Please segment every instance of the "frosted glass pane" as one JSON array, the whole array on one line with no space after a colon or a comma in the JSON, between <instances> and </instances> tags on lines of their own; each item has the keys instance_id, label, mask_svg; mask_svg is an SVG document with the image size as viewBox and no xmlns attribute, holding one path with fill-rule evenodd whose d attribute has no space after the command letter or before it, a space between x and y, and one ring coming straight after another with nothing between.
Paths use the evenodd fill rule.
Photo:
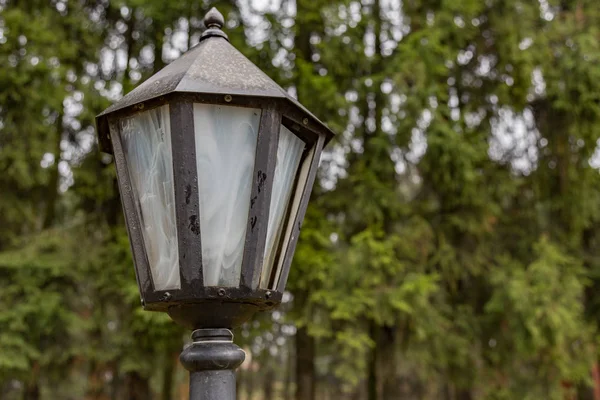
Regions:
<instances>
[{"instance_id":1,"label":"frosted glass pane","mask_svg":"<svg viewBox=\"0 0 600 400\"><path fill-rule=\"evenodd\" d=\"M179 261L175 209L170 123L168 105L140 113L120 121L120 129L123 147L133 189L138 205L144 242L154 284L155 290L180 289Z\"/></svg>"},{"instance_id":2,"label":"frosted glass pane","mask_svg":"<svg viewBox=\"0 0 600 400\"><path fill-rule=\"evenodd\" d=\"M276 166L270 205L269 220L267 232L263 270L261 275L260 288L268 288L269 283L283 227L284 218L292 191L305 143L288 129L282 125L278 144Z\"/></svg>"},{"instance_id":3,"label":"frosted glass pane","mask_svg":"<svg viewBox=\"0 0 600 400\"><path fill-rule=\"evenodd\" d=\"M251 189L256 149L258 127L261 113L259 109L214 105L194 104L194 122L200 208L200 222L202 249L203 277L205 286L238 286L239 284L249 210Z\"/></svg>"},{"instance_id":4,"label":"frosted glass pane","mask_svg":"<svg viewBox=\"0 0 600 400\"><path fill-rule=\"evenodd\" d=\"M312 146L307 152L306 156L302 162L298 175L297 184L293 190L289 208L290 212L288 221L295 221L300 205L300 201L305 190L311 165L316 154L316 147ZM280 246L283 251L287 251L291 238L293 227L292 222L287 224L283 224L283 230L281 244ZM284 257L282 256L277 259L276 272L273 289L279 284L283 265Z\"/></svg>"}]
</instances>

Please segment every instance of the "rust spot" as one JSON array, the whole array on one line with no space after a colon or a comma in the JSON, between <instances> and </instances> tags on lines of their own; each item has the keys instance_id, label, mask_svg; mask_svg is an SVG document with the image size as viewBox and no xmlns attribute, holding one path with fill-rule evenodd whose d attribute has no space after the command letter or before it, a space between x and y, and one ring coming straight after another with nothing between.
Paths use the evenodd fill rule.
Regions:
<instances>
[{"instance_id":1,"label":"rust spot","mask_svg":"<svg viewBox=\"0 0 600 400\"><path fill-rule=\"evenodd\" d=\"M258 192L260 193L265 183L267 177L266 173L263 172L259 170L257 174L258 186Z\"/></svg>"},{"instance_id":2,"label":"rust spot","mask_svg":"<svg viewBox=\"0 0 600 400\"><path fill-rule=\"evenodd\" d=\"M189 217L189 228L194 234L198 235L200 234L200 230L198 218L196 215L193 215Z\"/></svg>"},{"instance_id":3,"label":"rust spot","mask_svg":"<svg viewBox=\"0 0 600 400\"><path fill-rule=\"evenodd\" d=\"M192 185L188 184L185 189L185 200L186 204L189 204L190 202L190 198L192 193L191 192L191 186Z\"/></svg>"}]
</instances>

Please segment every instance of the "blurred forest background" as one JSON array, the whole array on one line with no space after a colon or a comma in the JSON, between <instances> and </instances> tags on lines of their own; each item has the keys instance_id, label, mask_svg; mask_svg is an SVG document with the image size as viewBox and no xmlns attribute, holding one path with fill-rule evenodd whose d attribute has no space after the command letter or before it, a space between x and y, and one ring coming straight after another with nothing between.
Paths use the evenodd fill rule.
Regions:
<instances>
[{"instance_id":1,"label":"blurred forest background","mask_svg":"<svg viewBox=\"0 0 600 400\"><path fill-rule=\"evenodd\" d=\"M238 376L240 399L355 400L431 400L517 399L600 400L600 3L596 0L204 0L0 0L0 398L8 400L186 400L188 378L176 359L190 333L178 328L166 316L141 310L111 157L97 151L93 116L199 41L204 13L214 5L224 13L231 42L340 134L325 153L292 269L286 301L278 311L262 315L236 333L236 340L249 354Z\"/></svg>"}]
</instances>

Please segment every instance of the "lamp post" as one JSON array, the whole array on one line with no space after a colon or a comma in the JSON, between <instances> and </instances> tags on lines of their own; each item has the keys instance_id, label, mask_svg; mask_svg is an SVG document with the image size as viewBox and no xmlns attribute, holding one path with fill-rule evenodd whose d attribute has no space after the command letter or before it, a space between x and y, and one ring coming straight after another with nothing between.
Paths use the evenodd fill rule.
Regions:
<instances>
[{"instance_id":1,"label":"lamp post","mask_svg":"<svg viewBox=\"0 0 600 400\"><path fill-rule=\"evenodd\" d=\"M243 362L245 354L233 341L231 329L250 319L254 313L276 307L281 301L293 255L323 147L333 136L333 132L231 45L223 31L224 17L213 7L205 17L206 30L197 45L140 85L97 117L98 136L101 149L114 155L118 181L142 304L145 310L166 312L175 322L192 330L192 344L183 350L179 360L190 373L190 400L235 400L235 369Z\"/></svg>"}]
</instances>

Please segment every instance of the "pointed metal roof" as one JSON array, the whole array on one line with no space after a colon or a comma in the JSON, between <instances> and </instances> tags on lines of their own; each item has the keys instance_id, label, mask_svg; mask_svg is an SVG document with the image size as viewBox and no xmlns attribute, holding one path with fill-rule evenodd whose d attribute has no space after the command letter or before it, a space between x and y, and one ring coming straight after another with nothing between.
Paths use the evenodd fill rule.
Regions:
<instances>
[{"instance_id":1,"label":"pointed metal roof","mask_svg":"<svg viewBox=\"0 0 600 400\"><path fill-rule=\"evenodd\" d=\"M225 33L221 29L225 22L219 11L213 8L205 16L205 24L208 28L204 33L199 43L179 58L173 61L100 114L98 118L119 110L174 92L187 93L210 93L277 98L287 100L303 110L309 116L330 133L330 139L334 134L329 128L235 48L229 41Z\"/></svg>"},{"instance_id":2,"label":"pointed metal roof","mask_svg":"<svg viewBox=\"0 0 600 400\"><path fill-rule=\"evenodd\" d=\"M173 92L218 93L234 95L289 98L285 91L234 47L223 36L209 36L179 58L175 60L126 95L106 110L100 116Z\"/></svg>"}]
</instances>

